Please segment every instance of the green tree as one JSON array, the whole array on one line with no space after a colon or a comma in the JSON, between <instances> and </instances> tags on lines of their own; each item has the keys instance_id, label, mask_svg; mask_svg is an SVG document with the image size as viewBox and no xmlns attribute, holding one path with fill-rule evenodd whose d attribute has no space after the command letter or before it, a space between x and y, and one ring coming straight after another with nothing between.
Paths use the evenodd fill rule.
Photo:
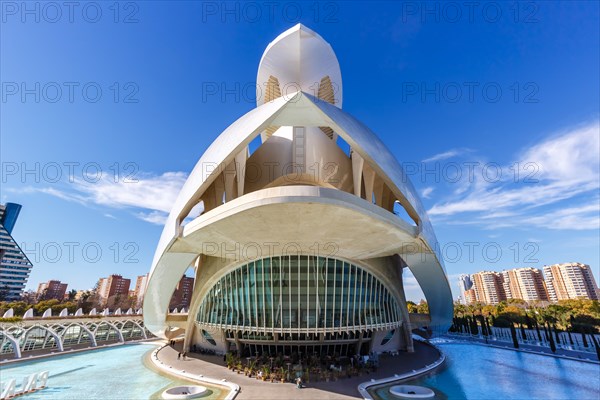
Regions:
<instances>
[{"instance_id":1,"label":"green tree","mask_svg":"<svg viewBox=\"0 0 600 400\"><path fill-rule=\"evenodd\" d=\"M426 301L422 299L417 306L417 312L423 314L429 314L429 309L428 305Z\"/></svg>"},{"instance_id":2,"label":"green tree","mask_svg":"<svg viewBox=\"0 0 600 400\"><path fill-rule=\"evenodd\" d=\"M44 300L39 302L35 305L33 307L37 315L41 315L42 314L48 309L60 303L59 300L55 299L52 299L48 300Z\"/></svg>"},{"instance_id":3,"label":"green tree","mask_svg":"<svg viewBox=\"0 0 600 400\"><path fill-rule=\"evenodd\" d=\"M74 301L77 294L77 290L73 289L72 290L68 292L68 301L72 302L73 301Z\"/></svg>"},{"instance_id":4,"label":"green tree","mask_svg":"<svg viewBox=\"0 0 600 400\"><path fill-rule=\"evenodd\" d=\"M416 303L415 303L411 301L407 301L407 306L409 314L410 313L417 313L418 311Z\"/></svg>"}]
</instances>

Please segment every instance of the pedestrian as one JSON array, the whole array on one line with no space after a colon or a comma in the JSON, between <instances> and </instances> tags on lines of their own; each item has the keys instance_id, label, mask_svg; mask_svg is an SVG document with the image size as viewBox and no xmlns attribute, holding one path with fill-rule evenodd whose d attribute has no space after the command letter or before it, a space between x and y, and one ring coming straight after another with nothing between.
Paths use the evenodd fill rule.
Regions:
<instances>
[{"instance_id":1,"label":"pedestrian","mask_svg":"<svg viewBox=\"0 0 600 400\"><path fill-rule=\"evenodd\" d=\"M298 377L296 380L296 384L298 389L301 389L302 387L302 382L301 377Z\"/></svg>"},{"instance_id":2,"label":"pedestrian","mask_svg":"<svg viewBox=\"0 0 600 400\"><path fill-rule=\"evenodd\" d=\"M177 358L179 360L181 358L181 354L179 351Z\"/></svg>"}]
</instances>

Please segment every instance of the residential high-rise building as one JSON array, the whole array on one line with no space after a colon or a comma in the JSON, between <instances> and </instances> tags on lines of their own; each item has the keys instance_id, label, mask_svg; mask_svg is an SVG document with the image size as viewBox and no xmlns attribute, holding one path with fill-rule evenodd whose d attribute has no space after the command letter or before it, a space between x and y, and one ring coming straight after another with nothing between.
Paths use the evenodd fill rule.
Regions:
<instances>
[{"instance_id":1,"label":"residential high-rise building","mask_svg":"<svg viewBox=\"0 0 600 400\"><path fill-rule=\"evenodd\" d=\"M503 280L503 288L506 295L507 299L521 299L528 302L533 301L549 301L548 295L541 270L536 268L515 268L517 269L506 270L502 272Z\"/></svg>"},{"instance_id":2,"label":"residential high-rise building","mask_svg":"<svg viewBox=\"0 0 600 400\"><path fill-rule=\"evenodd\" d=\"M458 283L460 296L459 294L459 301L463 303L469 304L467 301L465 292L471 289L473 285L470 275L466 274L462 274L459 276Z\"/></svg>"},{"instance_id":3,"label":"residential high-rise building","mask_svg":"<svg viewBox=\"0 0 600 400\"><path fill-rule=\"evenodd\" d=\"M502 274L492 271L481 271L470 276L473 282L473 288L475 292L476 301L493 305L498 303L507 299L503 285L503 278Z\"/></svg>"},{"instance_id":4,"label":"residential high-rise building","mask_svg":"<svg viewBox=\"0 0 600 400\"><path fill-rule=\"evenodd\" d=\"M170 302L169 308L172 309L177 308L180 310L183 308L189 308L192 295L193 291L194 282L194 278L185 276L183 276L177 285Z\"/></svg>"},{"instance_id":5,"label":"residential high-rise building","mask_svg":"<svg viewBox=\"0 0 600 400\"><path fill-rule=\"evenodd\" d=\"M37 300L47 300L54 299L62 301L64 299L68 284L62 282L58 280L51 280L44 283L39 283L37 291Z\"/></svg>"},{"instance_id":6,"label":"residential high-rise building","mask_svg":"<svg viewBox=\"0 0 600 400\"><path fill-rule=\"evenodd\" d=\"M134 295L136 298L136 307L141 307L143 303L143 299L145 292L146 286L147 284L148 274L144 274L146 275L138 276L137 278L135 287L134 291Z\"/></svg>"},{"instance_id":7,"label":"residential high-rise building","mask_svg":"<svg viewBox=\"0 0 600 400\"><path fill-rule=\"evenodd\" d=\"M472 304L477 302L477 298L476 296L475 289L472 288L467 290L464 293L464 299L466 304Z\"/></svg>"},{"instance_id":8,"label":"residential high-rise building","mask_svg":"<svg viewBox=\"0 0 600 400\"><path fill-rule=\"evenodd\" d=\"M127 298L129 295L129 289L131 281L132 280L124 278L120 275L114 274L106 278L101 278L98 283L98 294L100 298L101 303L105 304L111 299L119 297L123 297Z\"/></svg>"},{"instance_id":9,"label":"residential high-rise building","mask_svg":"<svg viewBox=\"0 0 600 400\"><path fill-rule=\"evenodd\" d=\"M600 290L595 280L591 269L589 265L580 263L568 263L556 264L543 267L546 284L550 300L555 302L561 300L584 298L588 299L597 300L600 298Z\"/></svg>"},{"instance_id":10,"label":"residential high-rise building","mask_svg":"<svg viewBox=\"0 0 600 400\"><path fill-rule=\"evenodd\" d=\"M14 300L19 299L26 285L31 269L33 265L28 258L23 252L12 236L12 232L21 209L21 205L13 203L7 203L4 205L0 204L0 300Z\"/></svg>"}]
</instances>

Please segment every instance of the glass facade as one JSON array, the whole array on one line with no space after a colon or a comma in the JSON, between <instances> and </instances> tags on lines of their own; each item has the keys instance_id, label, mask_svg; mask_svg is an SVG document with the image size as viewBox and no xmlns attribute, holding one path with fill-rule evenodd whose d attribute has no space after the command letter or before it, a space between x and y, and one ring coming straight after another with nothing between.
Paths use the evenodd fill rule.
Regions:
<instances>
[{"instance_id":1,"label":"glass facade","mask_svg":"<svg viewBox=\"0 0 600 400\"><path fill-rule=\"evenodd\" d=\"M11 235L13 229L22 206L14 203L8 203L5 205L0 204L0 301L5 300L15 300L19 299L25 287L32 267L32 264Z\"/></svg>"},{"instance_id":2,"label":"glass facade","mask_svg":"<svg viewBox=\"0 0 600 400\"><path fill-rule=\"evenodd\" d=\"M401 313L397 302L388 289L372 274L362 268L345 261L330 258L300 255L272 257L244 264L220 278L207 293L201 303L197 317L198 323L229 330L264 333L321 333L362 331L380 329L393 329L401 325Z\"/></svg>"}]
</instances>

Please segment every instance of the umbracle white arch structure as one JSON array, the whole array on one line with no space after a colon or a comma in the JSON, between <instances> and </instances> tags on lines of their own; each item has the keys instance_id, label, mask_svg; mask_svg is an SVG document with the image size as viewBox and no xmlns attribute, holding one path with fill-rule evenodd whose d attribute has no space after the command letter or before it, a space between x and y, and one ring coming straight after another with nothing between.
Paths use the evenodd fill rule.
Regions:
<instances>
[{"instance_id":1,"label":"umbracle white arch structure","mask_svg":"<svg viewBox=\"0 0 600 400\"><path fill-rule=\"evenodd\" d=\"M150 335L145 327L140 316L123 317L121 318L114 318L110 321L93 318L63 319L47 322L40 319L35 321L26 321L15 323L0 323L0 361L11 356L17 359L37 351L52 351L62 352L75 347L95 347L115 342L123 343L134 340L146 340Z\"/></svg>"},{"instance_id":2,"label":"umbracle white arch structure","mask_svg":"<svg viewBox=\"0 0 600 400\"><path fill-rule=\"evenodd\" d=\"M170 298L181 277L190 266L202 268L198 260L203 256L203 244L210 240L219 240L226 243L262 242L284 238L293 239L303 250L313 238L321 243L331 240L342 242L338 255L347 259L362 260L398 256L411 271L420 285L429 304L431 326L442 329L450 324L453 310L452 297L435 234L426 212L412 184L396 159L379 138L364 124L342 109L342 85L339 65L330 45L314 32L300 24L285 32L267 47L260 63L257 86L270 88L266 93L257 93L257 106L234 122L218 136L201 157L182 188L167 219L154 256L144 300L144 325L157 336L165 337L169 326L167 319ZM244 167L249 155L248 145L260 134L264 145L291 140L293 147L306 135L317 135L318 128L335 141L338 136L351 147L349 177L346 191L323 182L278 185L277 180L253 191L245 191ZM274 223L283 217L293 223L323 226L357 221L356 227L338 232L332 237L331 232L306 232L283 228L271 234L267 228L258 232L245 226L249 216L253 216L252 223ZM404 208L411 220L407 222L380 204L381 192L373 205L371 194L376 198L374 187L385 187L386 193ZM210 207L198 216L190 215L219 181L224 179L223 202ZM293 212L290 204L319 215L300 219ZM193 298L189 313L190 320L194 318L199 302ZM368 235L376 245L369 248L360 239ZM296 91L282 94L281 87L296 87ZM204 293L209 289L195 288L194 294ZM226 178L227 170L236 178ZM224 228L235 224L235 230ZM244 234L255 236L244 240Z\"/></svg>"}]
</instances>

